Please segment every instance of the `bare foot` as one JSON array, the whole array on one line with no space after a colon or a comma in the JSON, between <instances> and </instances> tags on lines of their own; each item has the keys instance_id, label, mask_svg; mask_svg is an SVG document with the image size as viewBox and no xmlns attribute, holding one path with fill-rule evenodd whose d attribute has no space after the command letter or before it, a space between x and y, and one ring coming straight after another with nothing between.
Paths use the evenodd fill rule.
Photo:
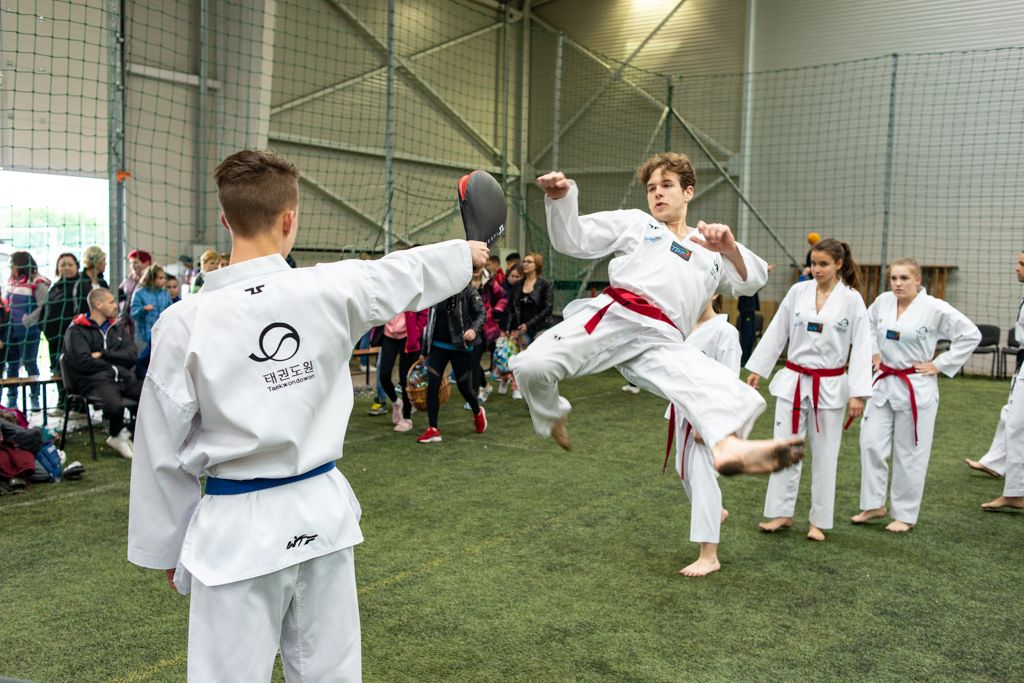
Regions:
<instances>
[{"instance_id":1,"label":"bare foot","mask_svg":"<svg viewBox=\"0 0 1024 683\"><path fill-rule=\"evenodd\" d=\"M759 523L758 526L762 531L769 533L773 533L781 529L793 527L793 518L789 517L778 517L766 522Z\"/></svg>"},{"instance_id":2,"label":"bare foot","mask_svg":"<svg viewBox=\"0 0 1024 683\"><path fill-rule=\"evenodd\" d=\"M883 517L887 515L887 510L884 506L876 509L864 510L850 519L853 524L863 524L872 519Z\"/></svg>"},{"instance_id":3,"label":"bare foot","mask_svg":"<svg viewBox=\"0 0 1024 683\"><path fill-rule=\"evenodd\" d=\"M702 577L720 570L720 564L717 558L706 559L699 558L691 564L679 570L679 574L689 577Z\"/></svg>"},{"instance_id":4,"label":"bare foot","mask_svg":"<svg viewBox=\"0 0 1024 683\"><path fill-rule=\"evenodd\" d=\"M723 475L730 476L742 473L749 474L769 474L799 462L804 456L802 438L766 440L744 440L732 435L720 441L713 449L713 459L717 471Z\"/></svg>"},{"instance_id":5,"label":"bare foot","mask_svg":"<svg viewBox=\"0 0 1024 683\"><path fill-rule=\"evenodd\" d=\"M991 501L981 505L981 509L992 511L1007 507L1015 509L1024 509L1024 497L1015 497L1001 496Z\"/></svg>"},{"instance_id":6,"label":"bare foot","mask_svg":"<svg viewBox=\"0 0 1024 683\"><path fill-rule=\"evenodd\" d=\"M572 448L567 431L567 416L558 420L553 427L551 434L551 438L565 451L570 451Z\"/></svg>"},{"instance_id":7,"label":"bare foot","mask_svg":"<svg viewBox=\"0 0 1024 683\"><path fill-rule=\"evenodd\" d=\"M970 468L984 473L993 478L998 479L1003 477L999 473L989 468L977 461L965 458L964 462Z\"/></svg>"},{"instance_id":8,"label":"bare foot","mask_svg":"<svg viewBox=\"0 0 1024 683\"><path fill-rule=\"evenodd\" d=\"M905 533L914 528L914 525L909 524L896 520L894 520L885 527L886 530L895 533Z\"/></svg>"},{"instance_id":9,"label":"bare foot","mask_svg":"<svg viewBox=\"0 0 1024 683\"><path fill-rule=\"evenodd\" d=\"M729 514L730 514L728 510L723 508L721 512L721 518L720 522L723 523L729 518Z\"/></svg>"},{"instance_id":10,"label":"bare foot","mask_svg":"<svg viewBox=\"0 0 1024 683\"><path fill-rule=\"evenodd\" d=\"M812 524L811 524L808 531L807 536L809 540L821 542L825 540L825 535L823 531Z\"/></svg>"}]
</instances>

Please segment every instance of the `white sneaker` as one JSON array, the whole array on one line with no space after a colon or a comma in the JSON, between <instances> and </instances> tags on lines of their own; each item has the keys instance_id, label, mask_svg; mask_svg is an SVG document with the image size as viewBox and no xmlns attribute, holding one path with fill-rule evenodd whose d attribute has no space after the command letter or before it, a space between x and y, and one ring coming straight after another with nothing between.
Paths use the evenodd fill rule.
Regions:
<instances>
[{"instance_id":1,"label":"white sneaker","mask_svg":"<svg viewBox=\"0 0 1024 683\"><path fill-rule=\"evenodd\" d=\"M507 393L509 382L503 379L499 381L498 387L498 391L499 395L504 395Z\"/></svg>"},{"instance_id":2,"label":"white sneaker","mask_svg":"<svg viewBox=\"0 0 1024 683\"><path fill-rule=\"evenodd\" d=\"M512 399L518 400L522 400L523 398L521 393L518 389L514 389L516 390L513 390L511 395Z\"/></svg>"},{"instance_id":3,"label":"white sneaker","mask_svg":"<svg viewBox=\"0 0 1024 683\"><path fill-rule=\"evenodd\" d=\"M404 418L394 425L394 431L399 432L408 432L413 428L413 424L411 419L404 419Z\"/></svg>"},{"instance_id":4,"label":"white sneaker","mask_svg":"<svg viewBox=\"0 0 1024 683\"><path fill-rule=\"evenodd\" d=\"M622 391L634 394L639 394L641 389L637 386L630 384L628 384L621 387Z\"/></svg>"},{"instance_id":5,"label":"white sneaker","mask_svg":"<svg viewBox=\"0 0 1024 683\"><path fill-rule=\"evenodd\" d=\"M106 443L115 451L123 457L127 459L132 459L133 455L133 446L130 439L122 436L123 432L117 436L111 436L106 439Z\"/></svg>"}]
</instances>

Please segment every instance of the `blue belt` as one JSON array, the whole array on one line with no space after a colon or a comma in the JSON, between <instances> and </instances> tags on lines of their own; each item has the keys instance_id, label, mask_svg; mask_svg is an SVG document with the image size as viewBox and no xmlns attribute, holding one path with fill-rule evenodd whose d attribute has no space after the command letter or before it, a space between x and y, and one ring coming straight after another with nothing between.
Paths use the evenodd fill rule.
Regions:
<instances>
[{"instance_id":1,"label":"blue belt","mask_svg":"<svg viewBox=\"0 0 1024 683\"><path fill-rule=\"evenodd\" d=\"M289 484L323 474L335 469L336 465L333 460L304 473L290 477L278 478L258 478L247 480L236 480L213 477L207 477L205 491L206 495L232 495L252 492Z\"/></svg>"}]
</instances>

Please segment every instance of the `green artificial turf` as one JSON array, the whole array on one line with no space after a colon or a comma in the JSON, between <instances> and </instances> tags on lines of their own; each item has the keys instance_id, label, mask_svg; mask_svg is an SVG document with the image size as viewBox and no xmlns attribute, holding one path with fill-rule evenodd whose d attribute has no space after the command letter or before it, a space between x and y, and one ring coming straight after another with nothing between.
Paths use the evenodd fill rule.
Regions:
<instances>
[{"instance_id":1,"label":"green artificial turf","mask_svg":"<svg viewBox=\"0 0 1024 683\"><path fill-rule=\"evenodd\" d=\"M856 426L844 437L837 484L836 525L823 545L805 540L810 472L803 476L795 528L772 535L759 533L766 478L721 479L725 505L732 513L722 530L722 572L702 579L684 579L676 571L696 557L697 547L688 541L689 506L675 476L660 474L665 434L662 402L649 394L624 394L617 373L566 382L562 391L576 406L569 425L575 449L567 454L533 434L525 404L494 393L487 405L491 427L478 436L457 394L441 409L442 444L414 443L425 424L424 414L414 414L414 432L395 434L387 416L367 417L368 399L358 398L340 466L362 502L365 541L356 551L363 631L363 668L366 681L791 681L1024 680L1020 625L1024 513L983 513L977 506L1001 493L1002 484L966 469L961 460L987 450L1009 383L975 378L941 379L942 403L919 527L904 536L884 532L884 521L854 528L846 519L858 511L859 469ZM99 462L88 461L88 442L79 434L67 450L89 468L84 481L35 486L28 494L0 498L0 675L40 681L182 681L185 677L187 601L166 588L162 573L136 568L125 561L129 465L102 445ZM771 420L763 415L754 436L769 437Z\"/></svg>"}]
</instances>

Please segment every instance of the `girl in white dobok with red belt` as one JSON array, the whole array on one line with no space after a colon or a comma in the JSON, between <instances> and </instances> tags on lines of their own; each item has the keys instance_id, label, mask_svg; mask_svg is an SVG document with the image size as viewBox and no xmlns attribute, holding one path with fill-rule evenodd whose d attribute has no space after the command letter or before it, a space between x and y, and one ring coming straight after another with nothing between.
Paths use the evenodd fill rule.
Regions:
<instances>
[{"instance_id":1,"label":"girl in white dobok with red belt","mask_svg":"<svg viewBox=\"0 0 1024 683\"><path fill-rule=\"evenodd\" d=\"M939 371L952 378L969 358L981 339L981 332L969 319L946 302L931 296L922 290L920 266L912 259L898 259L889 266L890 291L880 294L868 309L868 319L872 334L874 389L862 422L860 436L862 474L860 500L861 513L850 519L855 525L890 514L885 506L889 471L887 460L892 452L893 471L890 495L892 520L885 528L892 532L906 532L915 526L920 509L931 448L939 399L937 376ZM938 339L950 339L949 349L935 357Z\"/></svg>"},{"instance_id":2,"label":"girl in white dobok with red belt","mask_svg":"<svg viewBox=\"0 0 1024 683\"><path fill-rule=\"evenodd\" d=\"M858 291L859 275L848 244L825 238L816 244L811 253L812 280L798 282L790 289L746 365L749 371L748 384L756 388L761 378L770 374L783 349L788 345L788 356L785 367L777 373L769 388L776 401L774 434L776 438L806 434L812 455L812 481L808 539L824 541L824 531L833 527L836 470L843 427L844 407L849 404L850 419L862 415L865 398L871 395L871 343L865 305ZM763 531L772 532L792 526L802 466L798 463L773 474L769 482L764 513L770 520L759 525Z\"/></svg>"}]
</instances>

